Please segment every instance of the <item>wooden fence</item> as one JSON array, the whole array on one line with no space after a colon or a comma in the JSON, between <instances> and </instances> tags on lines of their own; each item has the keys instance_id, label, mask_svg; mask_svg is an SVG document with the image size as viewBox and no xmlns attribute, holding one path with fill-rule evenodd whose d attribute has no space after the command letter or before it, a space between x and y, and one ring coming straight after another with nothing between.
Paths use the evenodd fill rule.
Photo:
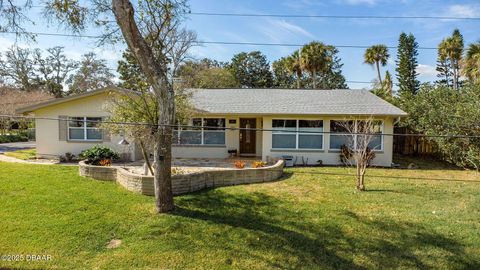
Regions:
<instances>
[{"instance_id":1,"label":"wooden fence","mask_svg":"<svg viewBox=\"0 0 480 270\"><path fill-rule=\"evenodd\" d=\"M426 137L422 136L394 136L393 141L393 147L394 153L398 154L418 156L432 156L437 155L437 147L435 143ZM394 134L414 134L418 135L418 133L415 133L410 130L406 128L400 127L394 127Z\"/></svg>"}]
</instances>

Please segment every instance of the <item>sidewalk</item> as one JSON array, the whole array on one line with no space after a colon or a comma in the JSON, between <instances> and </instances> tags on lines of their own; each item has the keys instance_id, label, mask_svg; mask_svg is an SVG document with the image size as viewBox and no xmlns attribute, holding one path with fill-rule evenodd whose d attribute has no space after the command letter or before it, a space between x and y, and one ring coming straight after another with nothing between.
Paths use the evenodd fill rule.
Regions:
<instances>
[{"instance_id":1,"label":"sidewalk","mask_svg":"<svg viewBox=\"0 0 480 270\"><path fill-rule=\"evenodd\" d=\"M23 160L7 156L4 156L6 155L0 153L0 162L20 163L27 164L35 164L48 165L52 165L59 164L58 162L51 160L44 160L40 161L32 160L31 161L27 160Z\"/></svg>"}]
</instances>

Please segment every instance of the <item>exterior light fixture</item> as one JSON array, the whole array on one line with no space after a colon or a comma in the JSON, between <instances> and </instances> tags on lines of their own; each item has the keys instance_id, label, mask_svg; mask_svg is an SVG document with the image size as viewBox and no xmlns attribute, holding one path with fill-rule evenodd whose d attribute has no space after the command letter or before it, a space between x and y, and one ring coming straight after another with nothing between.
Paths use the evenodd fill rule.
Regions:
<instances>
[{"instance_id":1,"label":"exterior light fixture","mask_svg":"<svg viewBox=\"0 0 480 270\"><path fill-rule=\"evenodd\" d=\"M124 138L121 139L123 140L120 140L118 144L121 145L123 145L126 146L131 144Z\"/></svg>"}]
</instances>

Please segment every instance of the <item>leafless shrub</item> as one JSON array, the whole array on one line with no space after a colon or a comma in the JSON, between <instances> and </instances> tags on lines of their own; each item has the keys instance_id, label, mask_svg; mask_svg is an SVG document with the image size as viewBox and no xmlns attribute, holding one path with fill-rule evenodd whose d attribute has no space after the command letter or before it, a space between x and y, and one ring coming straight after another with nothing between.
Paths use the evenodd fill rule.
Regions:
<instances>
[{"instance_id":1,"label":"leafless shrub","mask_svg":"<svg viewBox=\"0 0 480 270\"><path fill-rule=\"evenodd\" d=\"M340 122L340 126L344 129L345 143L340 154L342 162L347 165L356 166L356 172L355 176L356 180L356 189L360 191L366 190L364 180L367 168L375 157L374 149L379 146L378 139L382 140L380 133L381 131L381 124L371 118L367 119L361 119L347 120Z\"/></svg>"}]
</instances>

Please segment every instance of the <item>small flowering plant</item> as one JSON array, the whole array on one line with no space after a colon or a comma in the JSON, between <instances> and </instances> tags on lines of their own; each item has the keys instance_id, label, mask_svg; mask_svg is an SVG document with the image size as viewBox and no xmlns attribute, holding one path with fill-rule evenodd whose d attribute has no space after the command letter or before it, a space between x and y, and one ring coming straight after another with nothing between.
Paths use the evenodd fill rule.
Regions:
<instances>
[{"instance_id":1,"label":"small flowering plant","mask_svg":"<svg viewBox=\"0 0 480 270\"><path fill-rule=\"evenodd\" d=\"M242 161L238 160L234 162L234 166L239 169L241 169L245 168L246 163Z\"/></svg>"}]
</instances>

